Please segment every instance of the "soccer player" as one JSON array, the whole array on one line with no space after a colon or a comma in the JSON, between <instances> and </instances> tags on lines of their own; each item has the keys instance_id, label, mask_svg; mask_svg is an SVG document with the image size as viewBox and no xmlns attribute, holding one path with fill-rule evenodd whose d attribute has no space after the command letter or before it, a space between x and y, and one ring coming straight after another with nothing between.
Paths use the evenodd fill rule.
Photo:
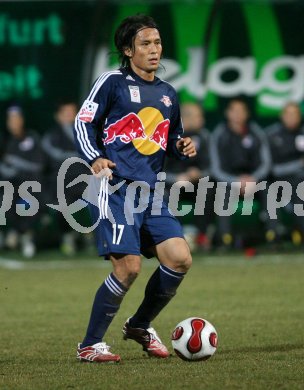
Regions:
<instances>
[{"instance_id":1,"label":"soccer player","mask_svg":"<svg viewBox=\"0 0 304 390\"><path fill-rule=\"evenodd\" d=\"M111 260L114 269L98 290L96 294L86 334L82 343L78 345L77 356L81 361L116 362L120 361L120 356L110 352L109 347L103 340L104 336L124 297L141 270L141 253L148 257L156 256L160 264L148 282L143 300L135 314L126 321L123 327L123 339L132 339L139 343L149 356L164 358L169 357L169 352L150 324L173 297L189 268L192 260L190 252L183 235L180 223L170 213L166 204L162 202L157 213L152 212L154 191L158 173L162 171L165 155L179 159L185 159L196 156L195 145L189 137L182 138L183 130L176 93L172 86L156 77L155 73L158 68L162 52L162 47L159 29L151 17L143 15L129 16L122 21L115 34L115 44L121 58L121 66L119 70L104 73L96 81L87 99L83 104L75 120L75 137L77 146L82 157L91 165L93 175L101 176L99 211L95 206L91 206L94 219L101 218L96 230L98 253ZM127 218L132 207L140 205L140 196L143 191L137 191L133 203L127 196L129 187L137 182L145 182L148 189L148 201L143 212L134 213L134 223L128 223ZM111 213L116 221L108 217Z\"/></svg>"}]
</instances>

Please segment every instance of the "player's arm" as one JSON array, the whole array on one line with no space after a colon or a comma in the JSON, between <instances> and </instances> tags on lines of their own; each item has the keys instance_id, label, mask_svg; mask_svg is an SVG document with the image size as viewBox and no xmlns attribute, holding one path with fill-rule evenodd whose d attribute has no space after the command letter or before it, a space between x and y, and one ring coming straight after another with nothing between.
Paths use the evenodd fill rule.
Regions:
<instances>
[{"instance_id":1,"label":"player's arm","mask_svg":"<svg viewBox=\"0 0 304 390\"><path fill-rule=\"evenodd\" d=\"M98 103L87 99L83 102L82 106L75 119L74 126L74 137L77 149L81 157L87 162L91 165L95 160L103 156L102 151L98 148L96 140L97 124L102 114L101 110L98 110ZM92 112L88 113L90 109ZM88 115L87 117L84 115Z\"/></svg>"},{"instance_id":2,"label":"player's arm","mask_svg":"<svg viewBox=\"0 0 304 390\"><path fill-rule=\"evenodd\" d=\"M112 74L107 74L107 73L100 76L95 83L87 98L83 103L82 106L75 119L74 130L74 137L77 149L83 159L93 166L94 162L105 157L103 151L98 146L96 140L96 135L98 135L99 127L105 112L110 103L112 88ZM96 166L97 171L100 164L100 160ZM106 166L106 163L101 164Z\"/></svg>"},{"instance_id":3,"label":"player's arm","mask_svg":"<svg viewBox=\"0 0 304 390\"><path fill-rule=\"evenodd\" d=\"M195 156L196 152L194 144L190 137L183 137L184 131L183 127L180 113L180 109L176 93L174 93L174 97L172 99L172 112L170 120L170 127L168 137L167 149L166 153L169 157L173 157L182 160Z\"/></svg>"}]
</instances>

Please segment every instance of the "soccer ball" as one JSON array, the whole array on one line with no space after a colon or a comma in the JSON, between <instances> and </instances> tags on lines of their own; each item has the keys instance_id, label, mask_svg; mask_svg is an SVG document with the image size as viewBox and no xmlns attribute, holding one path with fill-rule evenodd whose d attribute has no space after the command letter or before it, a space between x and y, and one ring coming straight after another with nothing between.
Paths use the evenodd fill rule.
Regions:
<instances>
[{"instance_id":1,"label":"soccer ball","mask_svg":"<svg viewBox=\"0 0 304 390\"><path fill-rule=\"evenodd\" d=\"M189 361L195 361L206 360L214 354L217 348L217 342L218 340L217 333L214 327L211 323L204 319L196 317L190 317L178 323L171 335L172 345L175 352L181 359Z\"/></svg>"}]
</instances>

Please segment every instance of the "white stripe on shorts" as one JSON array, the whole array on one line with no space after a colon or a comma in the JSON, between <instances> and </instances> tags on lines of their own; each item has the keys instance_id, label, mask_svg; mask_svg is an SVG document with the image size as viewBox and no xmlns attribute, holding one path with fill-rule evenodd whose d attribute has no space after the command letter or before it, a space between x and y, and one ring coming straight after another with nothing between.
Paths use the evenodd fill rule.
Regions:
<instances>
[{"instance_id":1,"label":"white stripe on shorts","mask_svg":"<svg viewBox=\"0 0 304 390\"><path fill-rule=\"evenodd\" d=\"M100 189L98 198L99 216L100 219L104 219L108 218L108 177L105 176L101 178Z\"/></svg>"}]
</instances>

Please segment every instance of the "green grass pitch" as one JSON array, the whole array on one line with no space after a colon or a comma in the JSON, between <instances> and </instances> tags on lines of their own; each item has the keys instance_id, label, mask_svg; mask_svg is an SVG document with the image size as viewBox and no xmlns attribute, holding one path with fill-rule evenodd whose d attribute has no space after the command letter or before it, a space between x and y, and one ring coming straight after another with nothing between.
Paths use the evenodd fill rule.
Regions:
<instances>
[{"instance_id":1,"label":"green grass pitch","mask_svg":"<svg viewBox=\"0 0 304 390\"><path fill-rule=\"evenodd\" d=\"M0 333L1 337L0 368L0 389L120 389L190 389L303 389L304 334L303 329L304 316L303 303L304 260L301 254L268 255L247 259L239 255L222 257L194 257L194 264L174 299L153 324L173 355L165 360L154 360L144 355L139 345L132 341L122 341L121 327L126 318L134 312L141 300L146 281L157 265L155 260L144 260L142 273L126 297L105 339L113 351L121 354L122 360L121 364L82 364L75 359L77 341L81 341L86 327L93 297L99 284L110 271L110 265L102 260L78 258L72 261L43 259L43 254L39 261L13 262L0 259ZM190 316L201 316L213 323L219 334L219 345L216 354L206 362L184 362L174 355L170 340L170 334L178 322Z\"/></svg>"}]
</instances>

